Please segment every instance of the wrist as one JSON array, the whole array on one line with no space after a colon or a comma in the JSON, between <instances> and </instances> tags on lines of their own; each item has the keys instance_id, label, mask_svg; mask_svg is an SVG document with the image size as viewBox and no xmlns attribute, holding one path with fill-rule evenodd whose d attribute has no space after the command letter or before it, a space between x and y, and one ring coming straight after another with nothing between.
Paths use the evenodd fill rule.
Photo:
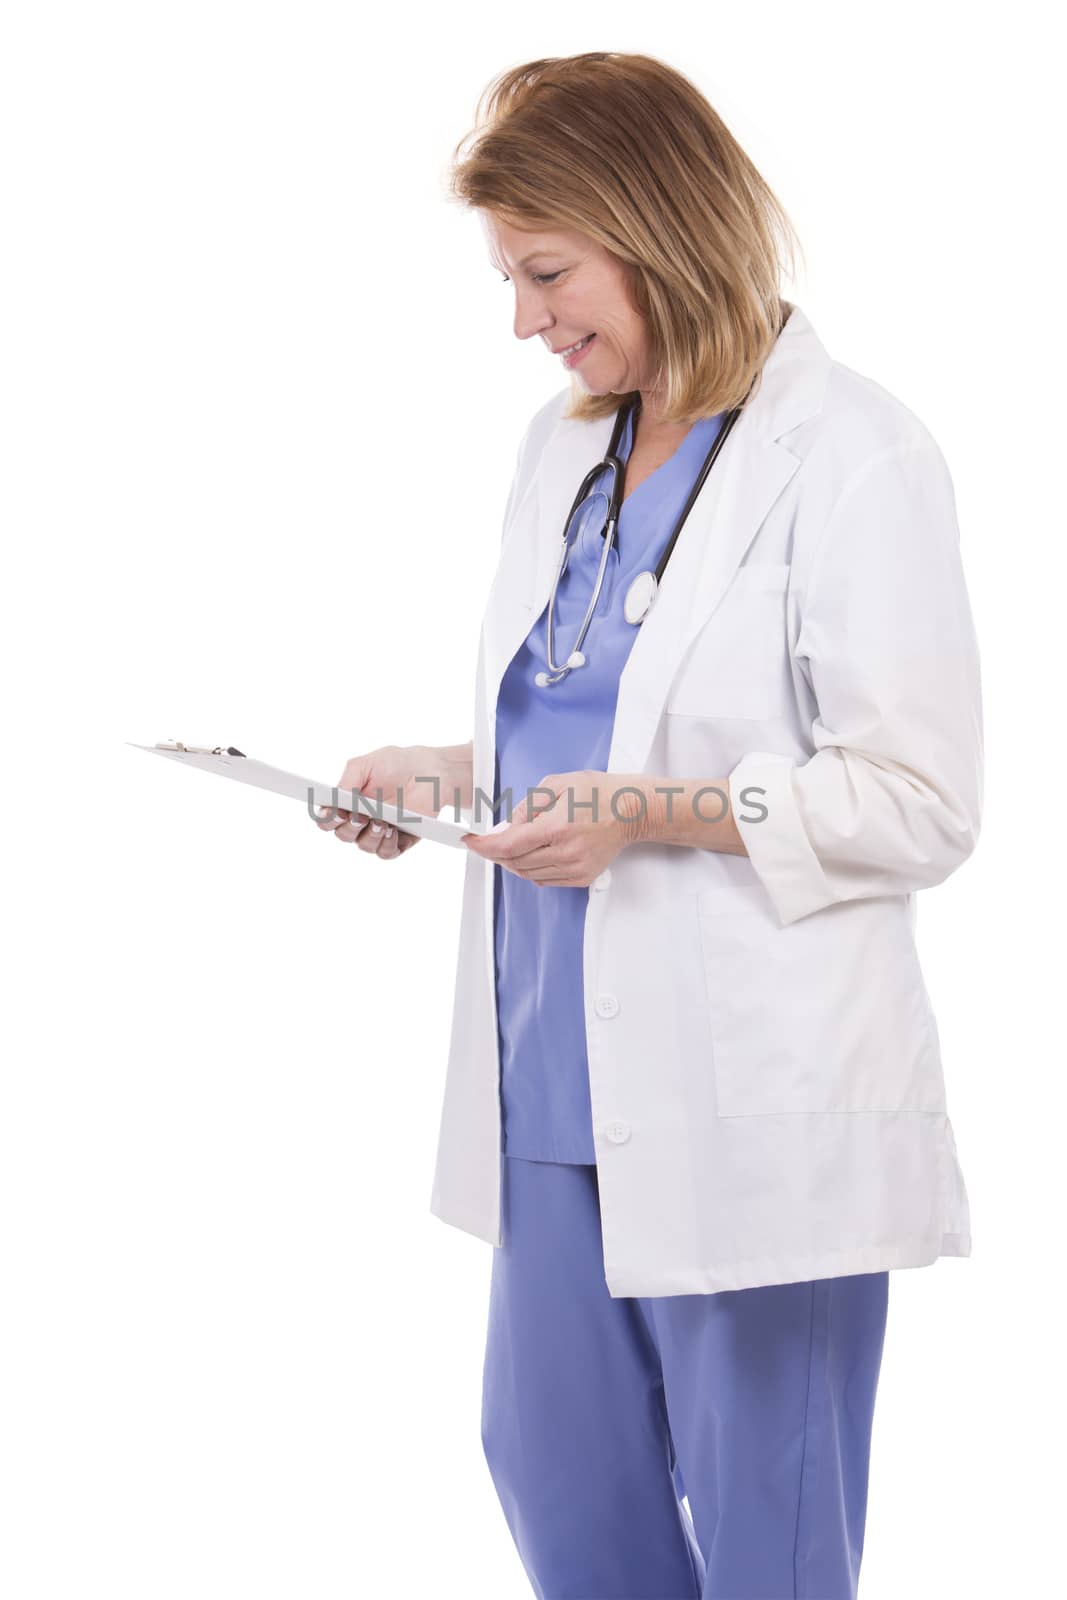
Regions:
<instances>
[{"instance_id":1,"label":"wrist","mask_svg":"<svg viewBox=\"0 0 1067 1600\"><path fill-rule=\"evenodd\" d=\"M432 748L432 762L439 776L442 790L442 805L455 805L457 794L459 807L469 808L473 802L473 761L472 740L465 743Z\"/></svg>"},{"instance_id":2,"label":"wrist","mask_svg":"<svg viewBox=\"0 0 1067 1600\"><path fill-rule=\"evenodd\" d=\"M658 784L668 784L670 780L660 780L641 774L633 774L618 778L617 792L612 801L613 820L623 846L639 843L663 842L667 831L665 812L665 796L656 792Z\"/></svg>"},{"instance_id":3,"label":"wrist","mask_svg":"<svg viewBox=\"0 0 1067 1600\"><path fill-rule=\"evenodd\" d=\"M647 777L639 782L646 797L646 818L641 836L644 841L713 850L721 853L748 854L732 813L728 779L710 780L680 780L668 777Z\"/></svg>"}]
</instances>

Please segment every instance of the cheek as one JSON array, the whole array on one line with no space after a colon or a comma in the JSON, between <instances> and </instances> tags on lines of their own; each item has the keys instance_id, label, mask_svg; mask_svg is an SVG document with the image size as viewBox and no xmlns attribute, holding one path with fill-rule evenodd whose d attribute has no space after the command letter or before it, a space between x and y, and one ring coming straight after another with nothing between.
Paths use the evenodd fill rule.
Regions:
<instances>
[{"instance_id":1,"label":"cheek","mask_svg":"<svg viewBox=\"0 0 1067 1600\"><path fill-rule=\"evenodd\" d=\"M597 336L594 352L617 348L617 342L609 320L606 320L596 307L586 307L582 325L590 330L596 332Z\"/></svg>"},{"instance_id":2,"label":"cheek","mask_svg":"<svg viewBox=\"0 0 1067 1600\"><path fill-rule=\"evenodd\" d=\"M557 322L562 326L600 333L601 324L598 318L599 314L596 302L591 302L588 296L576 296L560 302L554 309Z\"/></svg>"},{"instance_id":3,"label":"cheek","mask_svg":"<svg viewBox=\"0 0 1067 1600\"><path fill-rule=\"evenodd\" d=\"M595 328L598 334L598 343L605 347L610 346L613 351L627 357L633 354L638 331L624 314L600 311L590 307L588 314L594 319L589 323L590 328Z\"/></svg>"}]
</instances>

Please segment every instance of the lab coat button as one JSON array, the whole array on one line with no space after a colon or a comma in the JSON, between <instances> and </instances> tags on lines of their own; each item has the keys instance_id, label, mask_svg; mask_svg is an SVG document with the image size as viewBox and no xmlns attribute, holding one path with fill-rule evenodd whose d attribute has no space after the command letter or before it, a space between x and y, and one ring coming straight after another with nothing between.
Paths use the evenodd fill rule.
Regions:
<instances>
[{"instance_id":1,"label":"lab coat button","mask_svg":"<svg viewBox=\"0 0 1067 1600\"><path fill-rule=\"evenodd\" d=\"M631 1130L627 1122L617 1121L607 1125L606 1132L609 1141L620 1145L629 1139Z\"/></svg>"},{"instance_id":2,"label":"lab coat button","mask_svg":"<svg viewBox=\"0 0 1067 1600\"><path fill-rule=\"evenodd\" d=\"M602 994L597 997L595 1004L595 1010L600 1017L609 1018L613 1017L619 1012L619 1001L611 994Z\"/></svg>"},{"instance_id":3,"label":"lab coat button","mask_svg":"<svg viewBox=\"0 0 1067 1600\"><path fill-rule=\"evenodd\" d=\"M592 886L594 890L601 891L607 888L611 880L611 873L610 869L604 869L593 881Z\"/></svg>"}]
</instances>

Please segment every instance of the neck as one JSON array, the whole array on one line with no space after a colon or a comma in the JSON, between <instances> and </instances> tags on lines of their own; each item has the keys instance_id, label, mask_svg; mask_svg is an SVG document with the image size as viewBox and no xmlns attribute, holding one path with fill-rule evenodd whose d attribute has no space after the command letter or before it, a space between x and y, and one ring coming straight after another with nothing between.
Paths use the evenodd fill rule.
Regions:
<instances>
[{"instance_id":1,"label":"neck","mask_svg":"<svg viewBox=\"0 0 1067 1600\"><path fill-rule=\"evenodd\" d=\"M635 433L639 432L641 436L646 442L653 441L669 444L683 438L689 430L689 424L668 421L664 421L658 409L659 401L658 396L651 396L644 391L640 391L641 405L634 423Z\"/></svg>"},{"instance_id":2,"label":"neck","mask_svg":"<svg viewBox=\"0 0 1067 1600\"><path fill-rule=\"evenodd\" d=\"M659 410L659 396L653 391L640 390L641 404L639 416L642 424L647 430L653 430L659 426L662 421Z\"/></svg>"}]
</instances>

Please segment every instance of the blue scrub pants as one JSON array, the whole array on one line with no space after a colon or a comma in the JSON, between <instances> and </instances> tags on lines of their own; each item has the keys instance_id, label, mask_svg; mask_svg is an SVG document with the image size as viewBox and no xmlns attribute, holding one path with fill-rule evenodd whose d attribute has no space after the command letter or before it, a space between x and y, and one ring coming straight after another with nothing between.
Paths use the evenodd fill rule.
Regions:
<instances>
[{"instance_id":1,"label":"blue scrub pants","mask_svg":"<svg viewBox=\"0 0 1067 1600\"><path fill-rule=\"evenodd\" d=\"M596 1166L503 1157L503 1242L493 1253L483 1385L482 1442L493 1482L534 1593L543 1600L855 1600L863 1544L872 1421L887 1313L888 1271L705 1294L612 1298L605 1283Z\"/></svg>"}]
</instances>

